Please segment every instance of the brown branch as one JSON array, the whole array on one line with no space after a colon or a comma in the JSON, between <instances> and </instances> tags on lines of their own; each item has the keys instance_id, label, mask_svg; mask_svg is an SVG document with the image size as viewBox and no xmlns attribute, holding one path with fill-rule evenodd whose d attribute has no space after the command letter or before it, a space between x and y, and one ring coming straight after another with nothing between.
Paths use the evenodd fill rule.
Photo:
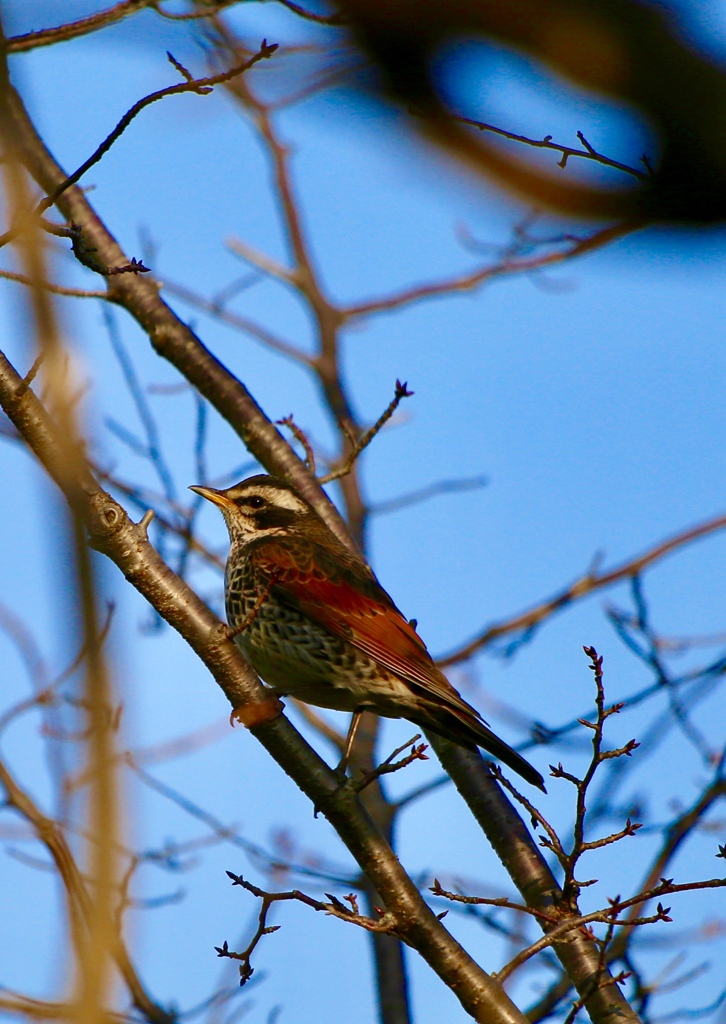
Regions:
<instances>
[{"instance_id":1,"label":"brown branch","mask_svg":"<svg viewBox=\"0 0 726 1024\"><path fill-rule=\"evenodd\" d=\"M165 279L161 284L165 291L178 297L184 302L218 320L248 335L273 350L307 366L314 367L315 360L302 350L275 335L270 331L251 320L222 306L219 302L205 298L182 285Z\"/></svg>"},{"instance_id":2,"label":"brown branch","mask_svg":"<svg viewBox=\"0 0 726 1024\"><path fill-rule=\"evenodd\" d=\"M203 10L197 10L184 13L176 13L164 11L161 6L155 6L156 13L166 19L174 21L189 21L206 19L210 19L217 14L237 4L244 2L244 0L220 0L216 3L212 3L207 0ZM156 0L156 4L164 1L162 0Z\"/></svg>"},{"instance_id":3,"label":"brown branch","mask_svg":"<svg viewBox=\"0 0 726 1024\"><path fill-rule=\"evenodd\" d=\"M9 38L6 44L8 53L26 52L32 49L70 40L97 30L114 23L149 6L155 6L157 0L123 0L112 7L76 21L53 28L40 30Z\"/></svg>"},{"instance_id":4,"label":"brown branch","mask_svg":"<svg viewBox=\"0 0 726 1024\"><path fill-rule=\"evenodd\" d=\"M519 967L539 952L555 943L570 931L582 928L586 925L593 923L619 924L630 928L661 922L670 922L671 918L667 916L669 911L660 905L654 914L644 917L633 917L621 922L619 916L625 909L637 906L653 898L654 893L643 893L624 901L612 900L609 907L580 916L556 925L550 932L521 951L495 975L502 982ZM692 883L692 887L704 889L714 887L712 879L697 883ZM669 893L688 890L672 887L662 891ZM521 911L529 909L512 904L512 908ZM726 884L726 880L719 880L722 886Z\"/></svg>"},{"instance_id":5,"label":"brown branch","mask_svg":"<svg viewBox=\"0 0 726 1024\"><path fill-rule=\"evenodd\" d=\"M498 764L492 762L491 771L494 777L500 785L504 789L523 807L534 827L541 826L547 834L547 838L539 836L540 845L554 853L561 866L565 867L567 863L567 855L556 831L537 807L506 778ZM573 777L572 781L578 781Z\"/></svg>"},{"instance_id":6,"label":"brown branch","mask_svg":"<svg viewBox=\"0 0 726 1024\"><path fill-rule=\"evenodd\" d=\"M575 871L578 861L586 850L595 847L585 843L584 837L586 818L586 801L589 788L600 766L607 757L602 747L604 725L608 718L620 711L622 705L615 705L606 709L602 667L603 659L592 646L583 648L590 661L590 667L594 675L596 687L596 719L594 724L584 719L580 723L592 731L592 757L582 780L573 780L577 793L575 818L572 849L562 862L565 872L565 876L562 888L565 899L575 904L582 883L575 880ZM611 837L607 841L611 842L623 837L633 835L636 828L641 826L632 826L629 819L626 826L615 838ZM636 745L633 741L620 751L620 756L629 756Z\"/></svg>"},{"instance_id":7,"label":"brown branch","mask_svg":"<svg viewBox=\"0 0 726 1024\"><path fill-rule=\"evenodd\" d=\"M524 1024L524 1019L499 984L493 981L448 933L428 907L377 828L357 803L339 787L339 780L281 714L250 727L252 733L330 821L382 899L400 937L426 960L474 1019L489 1024ZM234 709L265 700L265 693L222 626L196 595L166 566L148 542L145 526L131 523L121 507L86 473L82 483L73 480L73 487L95 548L113 560L128 580L186 640L212 672ZM0 356L0 404L61 489L66 484L58 469L60 452L53 425L38 400L4 356Z\"/></svg>"},{"instance_id":8,"label":"brown branch","mask_svg":"<svg viewBox=\"0 0 726 1024\"><path fill-rule=\"evenodd\" d=\"M218 956L233 959L239 961L240 986L243 986L252 976L254 972L250 962L250 958L263 936L277 931L280 926L267 926L267 918L270 908L274 903L284 901L298 901L313 909L355 924L370 932L389 934L395 933L395 920L388 914L384 914L377 920L358 914L355 896L346 897L351 905L350 910L334 896L327 894L331 902L327 903L317 900L298 890L285 892L269 893L247 881L240 875L227 871L226 873L234 885L239 885L262 901L256 932L246 949L241 952L230 951L226 940L221 947L215 947Z\"/></svg>"},{"instance_id":9,"label":"brown branch","mask_svg":"<svg viewBox=\"0 0 726 1024\"><path fill-rule=\"evenodd\" d=\"M108 297L107 292L99 290L90 290L80 289L58 285L47 282L43 282L38 286L51 293L63 296L83 298L96 298L106 300ZM12 281L23 284L30 287L34 287L38 284L32 281L26 276L22 274L0 269L0 277Z\"/></svg>"},{"instance_id":10,"label":"brown branch","mask_svg":"<svg viewBox=\"0 0 726 1024\"><path fill-rule=\"evenodd\" d=\"M295 424L292 414L275 422L279 425L287 426L293 435L303 448L305 452L305 462L310 471L314 474L316 470L316 462L313 448L307 437L300 427ZM321 483L326 482L321 479Z\"/></svg>"},{"instance_id":11,"label":"brown branch","mask_svg":"<svg viewBox=\"0 0 726 1024\"><path fill-rule=\"evenodd\" d=\"M277 0L294 13L303 18L314 22L318 24L323 24L331 26L341 26L347 24L348 20L343 14L339 13L328 15L323 15L311 12L291 0Z\"/></svg>"},{"instance_id":12,"label":"brown branch","mask_svg":"<svg viewBox=\"0 0 726 1024\"><path fill-rule=\"evenodd\" d=\"M362 779L352 782L352 787L358 794L380 777L400 771L415 761L429 759L425 753L428 747L424 742L416 746L416 740L420 739L420 734L416 734L413 738L397 748L379 765L372 772L362 771ZM409 747L411 747L410 754L398 761L393 761L396 756Z\"/></svg>"},{"instance_id":13,"label":"brown branch","mask_svg":"<svg viewBox=\"0 0 726 1024\"><path fill-rule=\"evenodd\" d=\"M531 630L555 613L582 598L622 580L635 577L646 568L675 551L697 540L717 532L726 526L726 515L720 515L687 529L657 544L643 553L603 573L592 570L558 593L529 610L514 617L488 627L474 639L437 661L442 668L465 660L500 637L514 632Z\"/></svg>"},{"instance_id":14,"label":"brown branch","mask_svg":"<svg viewBox=\"0 0 726 1024\"><path fill-rule=\"evenodd\" d=\"M602 659L592 647L585 647L585 652L590 660L590 666L594 673L596 685L596 721L592 723L585 719L579 719L580 724L591 731L593 751L590 762L582 779L565 771L561 766L550 766L552 777L565 779L575 786L577 793L572 849L567 852L556 832L543 816L503 775L498 765L494 765L492 769L499 782L527 811L533 823L541 825L547 833L547 837L540 836L540 844L554 853L564 872L561 901L574 914L579 914L577 902L581 888L593 883L575 879L575 870L579 860L585 852L618 842L624 838L633 836L641 826L628 819L623 829L608 836L594 841L586 841L584 837L586 818L586 801L589 788L599 767L606 761L615 757L630 756L638 744L633 740L617 750L603 750L603 729L607 719L621 710L622 704L606 707L602 671Z\"/></svg>"},{"instance_id":15,"label":"brown branch","mask_svg":"<svg viewBox=\"0 0 726 1024\"><path fill-rule=\"evenodd\" d=\"M491 898L465 895L444 889L436 877L430 889L433 895L446 899L451 902L467 906L474 906L483 905L509 909L538 919L554 926L557 924L557 915L544 912L537 908L515 902L506 897L497 897Z\"/></svg>"},{"instance_id":16,"label":"brown branch","mask_svg":"<svg viewBox=\"0 0 726 1024\"><path fill-rule=\"evenodd\" d=\"M541 256L507 259L467 274L458 275L450 279L404 289L396 294L341 308L341 315L348 321L384 312L393 311L426 299L471 291L492 280L502 277L531 272L571 260L602 247L643 227L640 222L625 222L601 229L582 239L568 240L569 244L561 250Z\"/></svg>"},{"instance_id":17,"label":"brown branch","mask_svg":"<svg viewBox=\"0 0 726 1024\"><path fill-rule=\"evenodd\" d=\"M273 474L289 481L313 506L343 543L350 546L352 542L340 515L303 464L264 414L245 387L206 348L201 341L173 312L161 299L155 284L135 275L123 275L109 279L109 297L127 310L147 333L156 352L171 363L219 412L238 434L251 453ZM67 177L48 151L29 118L17 93L11 90L9 98L14 130L24 162L41 187L49 193ZM118 265L128 261L79 188L74 186L60 195L57 205L67 220L80 226L86 246L96 251L106 266Z\"/></svg>"},{"instance_id":18,"label":"brown branch","mask_svg":"<svg viewBox=\"0 0 726 1024\"><path fill-rule=\"evenodd\" d=\"M659 904L655 914L640 917L632 916L621 922L620 915L627 909L636 908L644 903L661 896L681 892L726 887L726 879L712 879L680 884L664 879L659 886L625 900L615 899L609 900L609 905L602 909L559 921L557 914L545 914L535 908L516 903L506 898L491 898L467 896L445 890L436 879L430 890L434 895L462 905L483 905L501 907L531 916L540 921L550 925L551 929L542 937L522 950L496 973L497 980L504 981L519 967L541 951L552 946L573 930L581 929L587 938L590 933L584 927L591 923L619 924L625 927L632 928L660 922L670 922L669 909Z\"/></svg>"},{"instance_id":19,"label":"brown branch","mask_svg":"<svg viewBox=\"0 0 726 1024\"><path fill-rule=\"evenodd\" d=\"M240 239L232 238L227 243L228 249L256 268L262 273L278 280L288 285L299 286L302 282L302 273L297 269L290 269L284 266L265 253L260 252Z\"/></svg>"}]
</instances>

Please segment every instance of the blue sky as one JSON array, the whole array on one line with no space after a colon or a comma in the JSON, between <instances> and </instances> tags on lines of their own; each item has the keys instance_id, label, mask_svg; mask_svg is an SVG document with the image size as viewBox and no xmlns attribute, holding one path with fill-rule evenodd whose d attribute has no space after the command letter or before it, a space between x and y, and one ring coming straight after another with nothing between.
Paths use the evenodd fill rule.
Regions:
<instances>
[{"instance_id":1,"label":"blue sky","mask_svg":"<svg viewBox=\"0 0 726 1024\"><path fill-rule=\"evenodd\" d=\"M364 457L365 491L376 503L441 479L485 475L488 486L373 519L369 554L381 580L436 653L451 650L484 626L536 603L585 571L598 551L609 566L724 508L724 231L644 231L540 278L510 278L471 294L435 300L360 324L344 338L345 375L361 418L373 420L389 401L397 376L416 393ZM339 301L357 301L473 268L483 257L460 243L462 228L483 244L504 245L527 208L425 149L400 119L341 89L279 115L281 129L294 147L293 171L314 253L328 290ZM140 256L151 237L153 274L210 295L245 271L224 246L234 236L282 261L286 254L264 153L229 98L219 91L208 97L173 97L144 111L87 180L91 199L129 255ZM165 49L201 72L204 58L181 25L163 22L148 12L98 35L13 58L11 69L51 149L68 170L81 163L136 98L176 80ZM130 914L130 929L145 978L157 998L189 1009L234 970L214 958L212 945L241 943L257 911L251 897L229 889L225 868L265 885L263 874L238 851L212 846L176 876L142 867L136 895L150 899L183 890L183 900ZM581 645L594 644L605 657L608 697L616 700L644 687L650 675L621 644L602 613L605 601L628 607L624 586L560 615L513 659L478 657L455 681L507 739L519 740L496 702L554 726L590 710L593 686ZM149 612L109 566L102 568L107 595L118 603L109 644L124 711L123 747L144 749L226 719L225 702L205 671L170 631L154 628ZM275 920L284 926L257 953L260 980L241 996L252 1020L263 1020L278 1003L282 1021L334 1020L344 994L349 1024L370 1020L374 1012L365 936L301 907L286 905ZM248 734L220 727L221 741L149 769L164 781L263 846L284 826L297 846L296 859L315 852L352 871L341 845ZM6 487L2 506L4 600L33 628L51 665L73 649L59 624L64 566L57 544L57 501L26 455L6 443L0 450ZM637 124L621 133L613 116L562 85L548 101L543 73L498 55L479 116L517 131L573 143L578 129L604 152L636 163L644 144ZM410 808L400 823L400 856L413 875L489 895L509 892L508 880L466 813L446 787ZM169 298L212 350L243 380L273 420L289 413L323 446L330 435L313 380L278 354ZM98 303L68 300L62 311L66 336L90 385L85 413L96 452L125 477L154 478L103 426L109 415L137 429ZM6 838L7 911L18 911L18 927L1 953L0 983L50 997L64 986L55 932L37 925L59 901L52 878L19 862ZM717 535L670 559L645 578L656 628L667 635L723 632L725 538ZM675 734L662 749L637 753L643 764L619 795L624 805L648 799L649 820L661 822L694 799L707 773L689 743ZM130 841L146 849L205 835L204 827L129 778L126 800ZM192 451L194 408L189 393L150 396L180 491L196 480ZM264 280L240 294L233 307L304 347L310 343L310 323L291 295ZM591 855L600 900L634 886L658 841L647 829L607 857ZM51 797L39 762L39 719L28 715L5 736L3 751L42 801ZM296 40L309 30L272 4L245 4L234 21L251 39ZM411 956L414 1007L418 1024L465 1016L452 996ZM94 3L3 4L8 34L57 22L95 9ZM140 377L159 386L179 381L122 311L113 314ZM7 350L24 367L31 362L18 286L0 281ZM473 921L450 914L451 928L489 971L507 958L501 943ZM209 470L221 475L247 458L231 430L210 414ZM723 898L707 895L672 897L679 932L724 913ZM686 878L718 875L714 834L706 834L673 867ZM662 1010L708 1002L720 989L719 967L659 1004ZM693 717L715 746L724 737L723 701L717 694L703 700ZM565 783L554 782L545 812L563 829L571 821L572 799ZM534 748L530 757L542 771L553 758L583 769L583 740L554 752ZM613 745L645 731L648 715L636 710L612 722ZM28 691L14 648L1 637L13 702ZM55 260L55 277L91 289L100 283L61 255ZM396 794L438 774L433 760L391 781ZM223 524L212 508L202 513L203 534L221 551L225 544ZM683 971L704 959L723 964L723 938L703 948L694 945ZM221 579L201 569L195 577L208 600L220 604ZM413 729L404 722L385 724L382 751L406 739ZM530 975L512 989L525 1006L534 999L543 976ZM653 971L671 955L657 950L644 960ZM471 66L462 59L458 87L470 82Z\"/></svg>"}]
</instances>

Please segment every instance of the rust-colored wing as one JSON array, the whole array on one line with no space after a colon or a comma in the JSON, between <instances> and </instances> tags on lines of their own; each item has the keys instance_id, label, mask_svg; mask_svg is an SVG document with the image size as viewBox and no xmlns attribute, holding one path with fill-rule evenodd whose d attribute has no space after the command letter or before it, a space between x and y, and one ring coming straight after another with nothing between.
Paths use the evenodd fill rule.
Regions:
<instances>
[{"instance_id":1,"label":"rust-colored wing","mask_svg":"<svg viewBox=\"0 0 726 1024\"><path fill-rule=\"evenodd\" d=\"M272 584L272 591L278 599L290 605L334 635L347 641L397 676L426 700L403 716L467 747L481 746L515 770L532 784L544 790L543 778L526 760L492 732L476 710L463 699L434 664L422 640L396 607L365 564L355 559L343 548L333 552L315 542L282 539L264 541L251 555L260 571Z\"/></svg>"},{"instance_id":2,"label":"rust-colored wing","mask_svg":"<svg viewBox=\"0 0 726 1024\"><path fill-rule=\"evenodd\" d=\"M338 555L334 562L320 545L267 540L252 556L266 576L275 578L274 591L279 598L293 606L334 635L346 640L403 680L449 705L452 710L479 717L476 711L463 700L434 664L421 638L403 616L366 566L348 558L344 564Z\"/></svg>"}]
</instances>

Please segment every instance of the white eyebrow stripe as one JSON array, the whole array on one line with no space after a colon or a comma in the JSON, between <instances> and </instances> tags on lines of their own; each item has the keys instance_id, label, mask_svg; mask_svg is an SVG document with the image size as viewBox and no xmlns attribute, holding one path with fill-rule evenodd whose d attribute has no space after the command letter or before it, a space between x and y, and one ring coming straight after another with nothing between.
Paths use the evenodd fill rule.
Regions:
<instances>
[{"instance_id":1,"label":"white eyebrow stripe","mask_svg":"<svg viewBox=\"0 0 726 1024\"><path fill-rule=\"evenodd\" d=\"M258 494L266 499L271 505L284 508L298 512L304 512L308 511L308 507L303 501L290 491L278 488L262 485L258 485L246 492L250 495Z\"/></svg>"}]
</instances>

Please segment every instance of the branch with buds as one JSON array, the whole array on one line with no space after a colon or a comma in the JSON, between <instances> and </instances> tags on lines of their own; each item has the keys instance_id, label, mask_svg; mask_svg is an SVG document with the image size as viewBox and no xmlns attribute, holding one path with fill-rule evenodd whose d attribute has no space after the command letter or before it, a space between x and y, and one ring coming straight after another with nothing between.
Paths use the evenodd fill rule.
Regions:
<instances>
[{"instance_id":1,"label":"branch with buds","mask_svg":"<svg viewBox=\"0 0 726 1024\"><path fill-rule=\"evenodd\" d=\"M245 985L253 975L254 969L251 965L251 957L262 938L277 931L282 926L276 925L268 926L267 919L271 906L276 902L298 901L315 910L355 924L370 932L382 934L396 934L395 920L381 909L378 920L359 914L357 897L352 893L344 897L349 906L330 893L326 893L330 902L319 901L298 890L274 893L267 892L247 881L240 875L226 871L233 885L240 886L262 901L258 921L258 927L251 941L244 951L238 952L230 951L226 940L221 947L215 947L218 956L239 961L240 986Z\"/></svg>"},{"instance_id":2,"label":"branch with buds","mask_svg":"<svg viewBox=\"0 0 726 1024\"><path fill-rule=\"evenodd\" d=\"M356 436L349 424L342 420L339 421L341 429L347 437L350 445L350 452L342 463L319 480L321 484L331 482L349 474L353 466L364 449L368 446L383 427L392 417L403 398L410 397L415 393L407 389L407 383L396 380L394 396L390 403L375 423L360 436Z\"/></svg>"},{"instance_id":3,"label":"branch with buds","mask_svg":"<svg viewBox=\"0 0 726 1024\"><path fill-rule=\"evenodd\" d=\"M418 733L414 737L394 750L386 759L371 772L367 772L361 769L363 778L351 784L356 793L360 793L373 782L383 776L402 770L415 761L428 760L428 756L425 752L428 748L428 744L422 743L416 745L416 741L421 737ZM404 750L411 746L410 754L398 761L393 760Z\"/></svg>"}]
</instances>

